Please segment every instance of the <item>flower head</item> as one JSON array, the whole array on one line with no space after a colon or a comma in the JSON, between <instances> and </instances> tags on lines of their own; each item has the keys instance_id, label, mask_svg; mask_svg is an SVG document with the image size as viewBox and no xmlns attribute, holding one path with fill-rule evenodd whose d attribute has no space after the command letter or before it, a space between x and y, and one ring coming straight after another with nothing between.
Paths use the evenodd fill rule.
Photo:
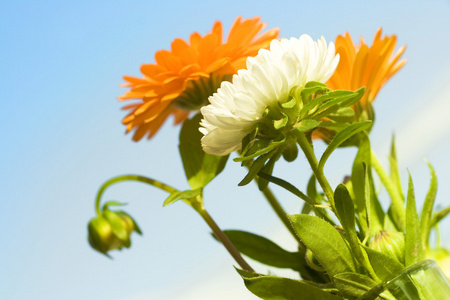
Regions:
<instances>
[{"instance_id":1,"label":"flower head","mask_svg":"<svg viewBox=\"0 0 450 300\"><path fill-rule=\"evenodd\" d=\"M133 140L138 141L146 135L151 138L170 115L174 116L176 125L188 117L190 110L197 110L202 106L207 104L207 99L219 86L223 80L228 80L232 75L245 66L246 57L256 55L259 49L268 47L270 41L278 36L278 28L272 29L260 35L266 24L261 22L259 17L244 19L238 17L234 22L225 42L223 42L223 29L220 21L215 22L210 33L203 36L196 32L192 33L188 41L178 38L173 41L170 50L160 50L155 55L155 63L141 65L142 78L123 76L127 82L122 86L131 87L123 96L119 97L119 101L127 101L131 99L139 100L122 108L131 112L123 119L123 123L127 128L127 132L134 130Z\"/></svg>"},{"instance_id":2,"label":"flower head","mask_svg":"<svg viewBox=\"0 0 450 300\"><path fill-rule=\"evenodd\" d=\"M405 46L400 47L394 54L397 37L394 35L381 37L383 29L379 28L376 33L371 47L369 47L361 36L360 45L355 45L348 31L343 36L339 35L335 40L336 51L340 56L340 62L334 74L327 83L327 86L332 89L342 89L355 90L361 87L366 87L366 92L360 102L364 106L366 102L373 102L381 87L406 63L406 59L399 60L406 48Z\"/></svg>"},{"instance_id":3,"label":"flower head","mask_svg":"<svg viewBox=\"0 0 450 300\"><path fill-rule=\"evenodd\" d=\"M200 131L204 134L202 145L205 152L217 155L225 155L242 148L242 139L248 134L253 131L267 109L289 101L289 95L294 87L298 92L308 81L326 82L332 75L338 63L339 58L335 54L334 44L330 43L328 47L323 37L315 43L307 34L297 38L274 40L270 43L270 50L261 49L256 57L247 59L247 69L240 70L237 75L233 76L232 83L223 81L219 90L209 98L211 104L200 109L204 117L201 123Z\"/></svg>"}]
</instances>

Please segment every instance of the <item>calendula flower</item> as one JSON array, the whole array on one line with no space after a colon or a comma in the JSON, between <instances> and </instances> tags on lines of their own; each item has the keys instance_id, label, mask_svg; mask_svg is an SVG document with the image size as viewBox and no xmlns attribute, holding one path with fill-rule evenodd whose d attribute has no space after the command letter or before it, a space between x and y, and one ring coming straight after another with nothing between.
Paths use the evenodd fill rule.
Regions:
<instances>
[{"instance_id":1,"label":"calendula flower","mask_svg":"<svg viewBox=\"0 0 450 300\"><path fill-rule=\"evenodd\" d=\"M127 83L122 85L131 89L118 99L125 102L131 99L137 99L137 101L122 108L131 112L122 120L127 132L134 131L133 140L138 141L146 135L150 138L154 135L169 116L173 115L176 125L187 118L191 110L197 110L202 106L208 104L207 99L220 85L223 80L228 80L240 69L245 67L245 61L248 56L255 56L259 49L268 47L271 40L278 36L279 29L275 28L260 34L267 24L261 22L259 17L244 19L238 17L234 22L224 43L223 38L223 30L221 21L215 22L210 33L203 36L196 32L190 35L189 41L178 38L173 41L170 50L160 50L155 55L155 63L141 65L142 78L123 76Z\"/></svg>"},{"instance_id":2,"label":"calendula flower","mask_svg":"<svg viewBox=\"0 0 450 300\"><path fill-rule=\"evenodd\" d=\"M382 30L380 27L376 33L371 46L369 47L361 36L359 45L355 45L348 31L343 36L339 35L335 40L336 51L340 56L340 62L334 74L327 83L327 86L332 89L338 89L355 90L362 87L366 87L366 92L361 100L361 104L364 108L366 101L373 102L381 87L406 63L406 59L400 60L400 59L406 48L405 46L400 47L394 54L397 38L395 35L382 37Z\"/></svg>"},{"instance_id":3,"label":"calendula flower","mask_svg":"<svg viewBox=\"0 0 450 300\"><path fill-rule=\"evenodd\" d=\"M203 116L200 131L205 135L202 139L202 145L205 152L217 155L225 155L241 148L243 138L254 130L266 109L288 101L291 89L296 88L297 90L310 81L326 82L332 75L340 59L335 54L334 44L330 43L328 47L323 37L315 43L308 35L303 35L299 38L273 40L270 44L270 50L261 49L256 57L247 59L247 69L240 70L237 75L233 76L232 83L223 81L219 90L209 98L210 105L200 108Z\"/></svg>"},{"instance_id":4,"label":"calendula flower","mask_svg":"<svg viewBox=\"0 0 450 300\"><path fill-rule=\"evenodd\" d=\"M401 46L394 54L397 38L395 35L382 37L382 30L380 27L376 33L371 46L369 47L361 36L360 41L360 45L355 45L348 31L343 35L339 35L335 41L336 51L340 56L340 61L333 76L328 80L327 85L330 89L339 90L343 89L348 90L355 90L362 87L366 87L366 92L358 104L354 105L355 117L355 121L374 120L374 112L372 107L372 103L379 91L390 78L406 63L406 59L399 60L407 47ZM313 132L313 138L319 138L327 142L331 142L337 132L324 128L320 128Z\"/></svg>"}]
</instances>

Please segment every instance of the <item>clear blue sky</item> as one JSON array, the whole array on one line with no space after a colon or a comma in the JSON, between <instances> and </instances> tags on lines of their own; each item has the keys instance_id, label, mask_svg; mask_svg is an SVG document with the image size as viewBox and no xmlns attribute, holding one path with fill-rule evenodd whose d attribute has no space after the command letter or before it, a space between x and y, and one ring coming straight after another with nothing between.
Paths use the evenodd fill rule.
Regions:
<instances>
[{"instance_id":1,"label":"clear blue sky","mask_svg":"<svg viewBox=\"0 0 450 300\"><path fill-rule=\"evenodd\" d=\"M450 46L450 2L446 0L428 1L230 1L3 1L0 13L0 65L1 75L0 124L0 186L2 245L0 249L0 294L6 299L130 299L192 299L242 299L255 299L252 295L218 297L226 289L244 291L241 280L231 267L232 261L227 254L210 236L207 226L182 202L162 209L165 193L136 183L123 183L110 189L104 198L130 203L126 209L138 222L145 234L133 237L133 247L113 254L114 260L109 260L90 249L86 239L86 224L94 214L94 197L100 184L114 175L135 173L157 178L181 189L187 188L177 151L178 128L168 123L152 141L132 142L120 122L124 114L116 98L126 90L118 86L123 75L139 75L139 65L152 62L155 51L168 48L175 37L187 38L192 31L206 33L217 19L222 20L226 30L238 14L247 17L259 15L272 27L281 27L281 37L299 36L305 32L316 39L323 35L329 42L348 29L356 40L362 34L369 43L378 27L382 26L385 33L398 35L399 45L407 44L407 64L380 93L376 101L377 123L372 133L373 143L380 157L385 157L392 133L397 131L404 180L407 167L414 178L418 198L424 198L429 180L427 167L421 157L426 157L435 165L439 178L438 204L449 206L450 183L450 124L447 120L450 72L448 53ZM279 233L284 229L253 186L236 187L245 172L230 161L224 173L206 190L206 205L222 228L239 228L266 235L290 248L289 236ZM300 186L305 185L310 173L301 159L290 165L284 164L277 169ZM336 185L350 168L341 161L350 161L355 151L345 150L332 160L327 172ZM300 203L293 197L276 190L290 214L298 211ZM450 233L446 232L446 244L450 247ZM208 282L209 288L200 288L202 282Z\"/></svg>"}]
</instances>

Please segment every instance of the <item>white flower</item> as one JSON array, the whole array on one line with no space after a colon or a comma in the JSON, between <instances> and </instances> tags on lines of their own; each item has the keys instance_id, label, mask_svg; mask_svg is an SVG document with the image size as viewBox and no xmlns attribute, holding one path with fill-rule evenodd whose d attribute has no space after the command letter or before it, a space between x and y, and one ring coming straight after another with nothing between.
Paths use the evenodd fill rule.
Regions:
<instances>
[{"instance_id":1,"label":"white flower","mask_svg":"<svg viewBox=\"0 0 450 300\"><path fill-rule=\"evenodd\" d=\"M256 57L248 57L247 62L247 69L239 70L237 75L233 76L232 82L223 82L217 92L209 97L210 105L201 108L201 112L204 118L201 122L200 130L205 136L201 139L204 152L216 155L226 155L241 148L241 142L244 137L255 129L256 125L267 107L279 102L287 101L291 89L296 86L303 86L310 81L326 82L333 75L339 60L339 56L335 54L335 47L331 41L328 47L323 37L315 43L309 35L303 35L297 38L273 40L270 45L270 50L261 49Z\"/></svg>"}]
</instances>

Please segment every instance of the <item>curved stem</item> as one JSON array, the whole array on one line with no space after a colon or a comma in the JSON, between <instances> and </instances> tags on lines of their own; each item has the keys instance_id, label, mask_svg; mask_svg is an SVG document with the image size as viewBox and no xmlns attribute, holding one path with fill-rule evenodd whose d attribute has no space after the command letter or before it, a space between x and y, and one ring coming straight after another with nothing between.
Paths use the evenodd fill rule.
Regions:
<instances>
[{"instance_id":1,"label":"curved stem","mask_svg":"<svg viewBox=\"0 0 450 300\"><path fill-rule=\"evenodd\" d=\"M204 207L203 202L200 195L195 201L191 201L191 205L200 215L209 226L217 238L223 245L239 265L243 269L249 272L254 272L250 265L246 262L239 252L228 238L220 228Z\"/></svg>"},{"instance_id":2,"label":"curved stem","mask_svg":"<svg viewBox=\"0 0 450 300\"><path fill-rule=\"evenodd\" d=\"M105 182L100 188L97 194L96 199L95 207L97 215L101 215L100 208L100 204L101 198L105 190L110 186L116 183L123 181L136 181L145 183L161 189L167 192L171 193L177 190L176 189L166 184L160 182L156 180L146 177L138 175L121 175L123 176L118 176L111 179Z\"/></svg>"},{"instance_id":3,"label":"curved stem","mask_svg":"<svg viewBox=\"0 0 450 300\"><path fill-rule=\"evenodd\" d=\"M242 257L238 251L204 208L201 196L200 195L196 201L187 201L201 216L209 226L219 240L225 247L238 264L245 270L251 272L255 272ZM115 177L107 181L102 185L97 194L95 206L97 215L101 215L100 208L100 204L101 198L105 190L110 186L116 183L124 181L136 181L148 184L170 193L177 191L177 189L156 180L146 177L138 175L123 175L121 176Z\"/></svg>"},{"instance_id":4,"label":"curved stem","mask_svg":"<svg viewBox=\"0 0 450 300\"><path fill-rule=\"evenodd\" d=\"M387 174L383 168L376 155L372 149L371 152L371 165L374 169L388 193L391 198L392 203L391 204L392 211L395 217L394 219L398 221L396 225L402 230L405 226L405 213L404 202L398 190L393 183L391 179Z\"/></svg>"},{"instance_id":5,"label":"curved stem","mask_svg":"<svg viewBox=\"0 0 450 300\"><path fill-rule=\"evenodd\" d=\"M306 137L305 134L295 130L297 138L297 142L304 153L316 178L318 182L322 188L332 208L333 212L336 212L334 200L334 192L325 176L318 166L319 164L315 155L313 148L311 144Z\"/></svg>"}]
</instances>

